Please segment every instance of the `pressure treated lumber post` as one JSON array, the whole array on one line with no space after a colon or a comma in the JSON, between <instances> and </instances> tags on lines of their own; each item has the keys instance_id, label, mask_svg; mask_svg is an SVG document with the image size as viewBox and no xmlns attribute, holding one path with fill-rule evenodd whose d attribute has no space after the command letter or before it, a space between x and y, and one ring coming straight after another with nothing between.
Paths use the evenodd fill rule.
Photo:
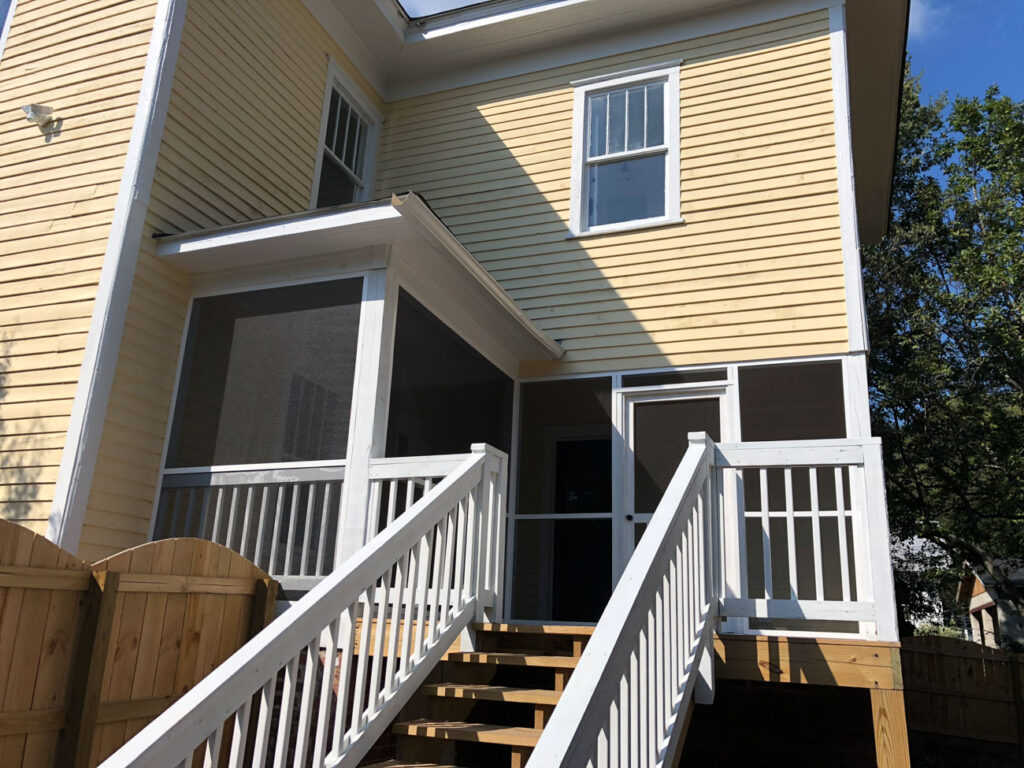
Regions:
<instances>
[{"instance_id":1,"label":"pressure treated lumber post","mask_svg":"<svg viewBox=\"0 0 1024 768\"><path fill-rule=\"evenodd\" d=\"M1024 660L1014 655L1009 655L1009 662L1014 703L1016 711L1018 742L1018 750L1024 755Z\"/></svg>"},{"instance_id":2,"label":"pressure treated lumber post","mask_svg":"<svg viewBox=\"0 0 1024 768\"><path fill-rule=\"evenodd\" d=\"M77 657L78 662L72 669L70 684L68 713L65 725L58 741L58 764L72 768L87 768L91 754L100 703L101 688L109 649L120 574L115 571L94 572L86 595L81 640Z\"/></svg>"},{"instance_id":3,"label":"pressure treated lumber post","mask_svg":"<svg viewBox=\"0 0 1024 768\"><path fill-rule=\"evenodd\" d=\"M872 688L870 693L877 764L878 768L910 768L909 747L903 690L879 689Z\"/></svg>"},{"instance_id":4,"label":"pressure treated lumber post","mask_svg":"<svg viewBox=\"0 0 1024 768\"><path fill-rule=\"evenodd\" d=\"M275 618L277 593L279 585L275 579L258 579L255 583L255 590L252 599L248 637L252 638L268 625Z\"/></svg>"}]
</instances>

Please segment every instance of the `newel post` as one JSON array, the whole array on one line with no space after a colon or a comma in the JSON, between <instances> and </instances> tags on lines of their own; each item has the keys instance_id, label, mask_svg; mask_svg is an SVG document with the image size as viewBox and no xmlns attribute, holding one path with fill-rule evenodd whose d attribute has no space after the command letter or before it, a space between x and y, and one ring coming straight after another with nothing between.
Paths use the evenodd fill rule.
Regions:
<instances>
[{"instance_id":1,"label":"newel post","mask_svg":"<svg viewBox=\"0 0 1024 768\"><path fill-rule=\"evenodd\" d=\"M895 603L893 574L891 563L889 522L887 512L881 438L874 438L864 446L864 478L866 497L866 531L872 598L875 604L878 639L887 642L899 642L899 634Z\"/></svg>"},{"instance_id":2,"label":"newel post","mask_svg":"<svg viewBox=\"0 0 1024 768\"><path fill-rule=\"evenodd\" d=\"M505 508L508 456L503 452L483 442L472 445L472 453L484 455L481 479L476 495L479 528L474 536L477 541L478 594L480 598L477 608L477 621L499 621L502 614L506 507Z\"/></svg>"},{"instance_id":3,"label":"newel post","mask_svg":"<svg viewBox=\"0 0 1024 768\"><path fill-rule=\"evenodd\" d=\"M690 432L688 436L690 450L703 450L706 475L701 493L703 500L703 515L701 535L703 552L702 575L703 590L702 599L707 599L710 606L708 620L713 626L704 631L712 638L718 610L717 574L720 570L720 552L716 544L717 537L716 532L720 515L716 480L715 443L707 432ZM708 705L713 704L715 693L714 668L714 645L713 640L703 646L698 662L697 677L694 693L696 703Z\"/></svg>"}]
</instances>

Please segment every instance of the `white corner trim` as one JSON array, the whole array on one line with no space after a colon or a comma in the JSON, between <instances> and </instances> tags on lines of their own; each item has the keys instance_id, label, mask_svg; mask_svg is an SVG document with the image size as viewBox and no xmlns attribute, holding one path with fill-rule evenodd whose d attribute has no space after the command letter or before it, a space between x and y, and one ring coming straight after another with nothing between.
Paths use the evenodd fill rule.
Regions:
<instances>
[{"instance_id":1,"label":"white corner trim","mask_svg":"<svg viewBox=\"0 0 1024 768\"><path fill-rule=\"evenodd\" d=\"M16 10L18 0L11 0L6 19L0 20L0 61L2 61L3 54L5 46L10 30Z\"/></svg>"},{"instance_id":2,"label":"white corner trim","mask_svg":"<svg viewBox=\"0 0 1024 768\"><path fill-rule=\"evenodd\" d=\"M680 74L681 60L677 59L657 64L574 81L574 92L571 160L569 237L574 238L594 234L621 232L646 226L662 226L681 222L680 185ZM586 104L587 97L590 92L624 87L636 83L651 82L665 80L665 95L664 108L666 153L665 158L665 211L663 215L645 219L591 227L584 213L585 168Z\"/></svg>"},{"instance_id":3,"label":"white corner trim","mask_svg":"<svg viewBox=\"0 0 1024 768\"><path fill-rule=\"evenodd\" d=\"M311 190L309 209L317 208L316 202L319 194L319 184L322 167L331 93L336 86L341 93L366 119L372 128L366 144L363 178L364 185L356 202L362 202L370 199L373 187L377 153L383 120L383 116L363 91L333 57L328 56L321 118Z\"/></svg>"},{"instance_id":4,"label":"white corner trim","mask_svg":"<svg viewBox=\"0 0 1024 768\"><path fill-rule=\"evenodd\" d=\"M79 544L120 348L143 230L185 17L187 0L159 0L155 13L152 33L121 183L116 202L83 358L48 524L47 539L72 552L77 552Z\"/></svg>"},{"instance_id":5,"label":"white corner trim","mask_svg":"<svg viewBox=\"0 0 1024 768\"><path fill-rule=\"evenodd\" d=\"M842 357L846 432L848 438L866 438L871 437L870 402L869 397L867 367L867 353L863 351L846 355Z\"/></svg>"},{"instance_id":6,"label":"white corner trim","mask_svg":"<svg viewBox=\"0 0 1024 768\"><path fill-rule=\"evenodd\" d=\"M867 351L868 346L861 266L857 211L856 206L851 124L844 5L829 8L832 85L835 128L835 137L842 249L843 255L849 346L851 352Z\"/></svg>"}]
</instances>

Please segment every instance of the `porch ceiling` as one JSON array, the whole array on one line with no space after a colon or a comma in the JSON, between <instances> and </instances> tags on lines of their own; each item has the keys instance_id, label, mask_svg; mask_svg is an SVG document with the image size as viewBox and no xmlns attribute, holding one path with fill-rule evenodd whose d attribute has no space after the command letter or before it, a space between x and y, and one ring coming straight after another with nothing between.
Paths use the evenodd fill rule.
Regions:
<instances>
[{"instance_id":1,"label":"porch ceiling","mask_svg":"<svg viewBox=\"0 0 1024 768\"><path fill-rule=\"evenodd\" d=\"M391 270L401 285L457 333L513 377L517 375L519 362L560 359L564 350L529 319L517 304L473 257L419 196L411 192L388 199L276 217L159 238L157 257L191 274L199 284L228 285L235 280L251 282L254 275L266 275L262 281L300 281L304 274L321 277L331 274L385 268Z\"/></svg>"}]
</instances>

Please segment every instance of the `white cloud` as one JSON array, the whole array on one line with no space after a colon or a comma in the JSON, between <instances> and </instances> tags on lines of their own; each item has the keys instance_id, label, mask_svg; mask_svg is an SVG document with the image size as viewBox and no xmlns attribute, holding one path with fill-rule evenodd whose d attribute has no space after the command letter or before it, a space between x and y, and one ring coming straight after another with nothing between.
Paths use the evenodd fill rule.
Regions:
<instances>
[{"instance_id":1,"label":"white cloud","mask_svg":"<svg viewBox=\"0 0 1024 768\"><path fill-rule=\"evenodd\" d=\"M936 0L911 0L908 36L912 40L920 40L934 37L942 31L946 20L951 10L949 6Z\"/></svg>"}]
</instances>

